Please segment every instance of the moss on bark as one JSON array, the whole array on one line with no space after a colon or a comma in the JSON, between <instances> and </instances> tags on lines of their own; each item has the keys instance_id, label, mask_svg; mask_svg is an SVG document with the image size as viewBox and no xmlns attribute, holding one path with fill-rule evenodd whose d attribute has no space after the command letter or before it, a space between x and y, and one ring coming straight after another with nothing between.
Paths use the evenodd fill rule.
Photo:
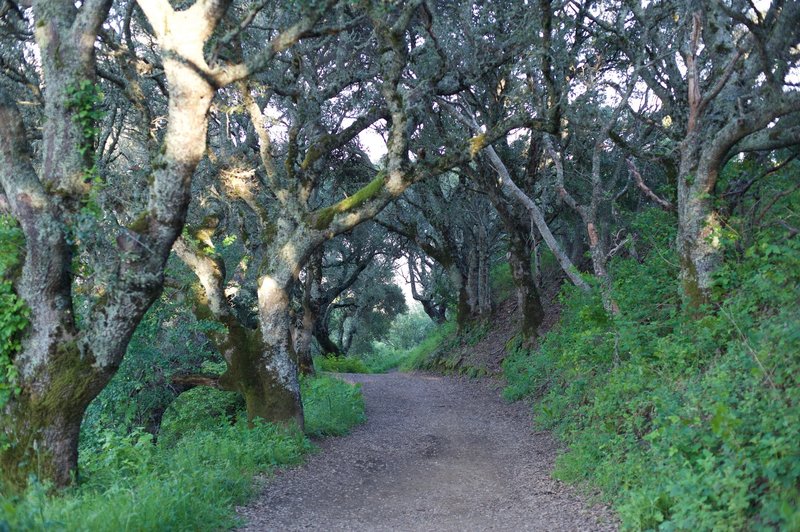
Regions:
<instances>
[{"instance_id":1,"label":"moss on bark","mask_svg":"<svg viewBox=\"0 0 800 532\"><path fill-rule=\"evenodd\" d=\"M352 195L331 206L321 209L312 215L311 225L314 229L323 230L328 228L336 215L351 211L361 206L369 200L376 196L383 188L385 180L385 175L382 171L377 177Z\"/></svg>"},{"instance_id":2,"label":"moss on bark","mask_svg":"<svg viewBox=\"0 0 800 532\"><path fill-rule=\"evenodd\" d=\"M85 408L100 388L98 377L93 370L91 357L82 357L76 340L55 343L50 363L40 369L35 379L27 379L28 382L37 382L36 388L23 382L21 392L11 400L0 417L0 424L4 429L4 441L0 451L0 467L2 467L4 487L15 490L25 489L30 475L51 481L58 487L69 485L77 472L78 440L81 421Z\"/></svg>"}]
</instances>

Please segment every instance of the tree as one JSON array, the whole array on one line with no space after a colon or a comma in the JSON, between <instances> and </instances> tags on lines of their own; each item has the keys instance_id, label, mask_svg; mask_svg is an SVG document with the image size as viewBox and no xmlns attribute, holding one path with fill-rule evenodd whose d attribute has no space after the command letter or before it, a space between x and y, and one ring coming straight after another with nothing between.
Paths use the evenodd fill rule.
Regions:
<instances>
[{"instance_id":1,"label":"tree","mask_svg":"<svg viewBox=\"0 0 800 532\"><path fill-rule=\"evenodd\" d=\"M168 87L167 124L159 149L150 157L152 172L144 194L147 204L140 212L116 213L96 201L105 178L94 159L98 146L100 92L95 83L97 70L104 70L97 53L108 54L114 43L98 41L112 3L106 0L84 2L79 7L43 0L21 14L19 24L34 36L42 73L36 89L43 101L41 146L34 154L21 112L7 88L0 88L0 183L10 212L19 223L25 236L25 254L21 272L13 285L30 309L30 327L21 352L14 357L18 391L0 413L0 425L7 442L0 452L0 460L7 482L21 487L33 471L60 487L69 483L76 471L78 434L84 410L115 373L137 324L162 289L165 265L173 243L181 232L188 207L193 172L205 151L207 115L216 88L245 77L304 35L322 13L311 11L248 63L209 66L203 52L230 3L200 1L178 12L165 1L145 0L139 3L160 46L163 72ZM129 84L130 98L138 101L135 84ZM89 298L76 305L77 293L87 294ZM133 6L123 22L127 31Z\"/></svg>"},{"instance_id":2,"label":"tree","mask_svg":"<svg viewBox=\"0 0 800 532\"><path fill-rule=\"evenodd\" d=\"M717 184L722 170L731 159L741 152L768 151L797 144L797 125L800 95L788 77L798 64L797 45L800 40L800 6L795 2L773 2L762 13L751 2L735 1L730 3L712 3L701 9L692 4L624 2L619 9L634 27L629 31L594 18L594 22L619 40L623 46L641 46L646 52L649 68L642 70L642 78L661 103L661 111L654 117L638 115L677 145L678 157L677 191L678 233L677 241L680 255L682 292L686 303L695 309L708 302L714 273L722 262L720 245L724 222L715 204L718 196Z\"/></svg>"}]
</instances>

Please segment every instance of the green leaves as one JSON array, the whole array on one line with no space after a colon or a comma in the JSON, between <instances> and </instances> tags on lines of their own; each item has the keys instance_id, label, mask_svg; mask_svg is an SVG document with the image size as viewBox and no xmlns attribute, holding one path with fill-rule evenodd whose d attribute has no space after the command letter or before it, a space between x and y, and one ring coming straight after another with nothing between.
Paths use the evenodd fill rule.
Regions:
<instances>
[{"instance_id":1,"label":"green leaves","mask_svg":"<svg viewBox=\"0 0 800 532\"><path fill-rule=\"evenodd\" d=\"M332 377L322 376L313 378L303 378L301 383L306 429L307 434L317 436L328 436L347 434L352 427L365 421L365 406L360 385L354 385Z\"/></svg>"},{"instance_id":2,"label":"green leaves","mask_svg":"<svg viewBox=\"0 0 800 532\"><path fill-rule=\"evenodd\" d=\"M22 334L28 325L29 310L22 299L17 296L11 280L17 273L18 268L21 262L24 249L24 238L21 231L14 221L9 216L0 216L0 409L4 406L12 395L19 392L17 385L17 370L13 363L14 356L21 350L21 344Z\"/></svg>"},{"instance_id":3,"label":"green leaves","mask_svg":"<svg viewBox=\"0 0 800 532\"><path fill-rule=\"evenodd\" d=\"M82 134L82 141L79 146L80 153L85 156L93 151L96 138L100 131L98 125L105 114L101 107L104 96L98 85L86 79L80 81L75 85L70 85L66 90L67 98L67 108L73 111L73 121L80 126Z\"/></svg>"}]
</instances>

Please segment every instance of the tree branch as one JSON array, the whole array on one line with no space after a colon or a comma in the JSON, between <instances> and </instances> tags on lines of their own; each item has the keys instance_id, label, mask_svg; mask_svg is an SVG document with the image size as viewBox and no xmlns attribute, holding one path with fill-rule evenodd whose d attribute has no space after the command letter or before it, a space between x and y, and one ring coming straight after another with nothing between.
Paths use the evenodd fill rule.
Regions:
<instances>
[{"instance_id":1,"label":"tree branch","mask_svg":"<svg viewBox=\"0 0 800 532\"><path fill-rule=\"evenodd\" d=\"M641 175L637 169L634 163L630 158L626 160L631 175L632 175L637 185L645 195L657 204L663 209L670 212L675 212L675 206L670 202L660 197L645 184Z\"/></svg>"}]
</instances>

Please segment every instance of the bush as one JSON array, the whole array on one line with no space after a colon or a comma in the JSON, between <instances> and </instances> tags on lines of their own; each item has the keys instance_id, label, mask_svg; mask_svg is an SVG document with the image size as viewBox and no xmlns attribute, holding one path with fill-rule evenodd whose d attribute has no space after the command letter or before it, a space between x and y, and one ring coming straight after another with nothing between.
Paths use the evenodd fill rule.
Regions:
<instances>
[{"instance_id":1,"label":"bush","mask_svg":"<svg viewBox=\"0 0 800 532\"><path fill-rule=\"evenodd\" d=\"M412 349L407 352L405 359L400 365L401 370L421 369L425 367L427 362L448 340L454 338L456 330L456 324L453 320L434 328L431 332L422 342Z\"/></svg>"},{"instance_id":2,"label":"bush","mask_svg":"<svg viewBox=\"0 0 800 532\"><path fill-rule=\"evenodd\" d=\"M800 243L773 228L760 234L742 256L719 272L717 309L697 320L685 317L675 285L677 260L669 246L673 241L670 222L657 213L648 213L646 222L651 239L649 255L642 264L627 258L610 264L614 279L613 296L621 311L613 318L605 314L600 297L568 288L562 293L563 311L559 325L545 337L538 351L525 350L516 342L503 366L508 382L505 398L540 397L534 408L536 424L553 430L568 444L568 451L558 458L555 474L563 480L599 486L607 500L614 501L626 528L674 530L697 529L798 529L800 522L800 342Z\"/></svg>"},{"instance_id":3,"label":"bush","mask_svg":"<svg viewBox=\"0 0 800 532\"><path fill-rule=\"evenodd\" d=\"M509 263L505 259L493 265L490 270L490 287L493 300L496 302L502 301L509 297L515 290L515 286Z\"/></svg>"},{"instance_id":4,"label":"bush","mask_svg":"<svg viewBox=\"0 0 800 532\"><path fill-rule=\"evenodd\" d=\"M16 369L12 364L13 357L21 348L21 335L27 326L29 312L24 302L15 292L11 281L18 273L21 260L21 251L24 247L24 238L18 226L10 217L0 215L0 409L4 406L16 390ZM0 438L0 445L4 445L5 435Z\"/></svg>"},{"instance_id":5,"label":"bush","mask_svg":"<svg viewBox=\"0 0 800 532\"><path fill-rule=\"evenodd\" d=\"M437 334L438 327L434 323L423 311L420 305L416 305L413 310L396 317L385 340L378 342L373 342L371 352L361 358L371 373L383 373L402 367L407 370L412 368L413 363L408 359L419 355L419 347L429 336Z\"/></svg>"},{"instance_id":6,"label":"bush","mask_svg":"<svg viewBox=\"0 0 800 532\"><path fill-rule=\"evenodd\" d=\"M409 351L407 350L394 348L379 342L373 344L373 348L371 353L363 357L363 361L370 373L385 373L396 369L400 367L406 359Z\"/></svg>"}]
</instances>

